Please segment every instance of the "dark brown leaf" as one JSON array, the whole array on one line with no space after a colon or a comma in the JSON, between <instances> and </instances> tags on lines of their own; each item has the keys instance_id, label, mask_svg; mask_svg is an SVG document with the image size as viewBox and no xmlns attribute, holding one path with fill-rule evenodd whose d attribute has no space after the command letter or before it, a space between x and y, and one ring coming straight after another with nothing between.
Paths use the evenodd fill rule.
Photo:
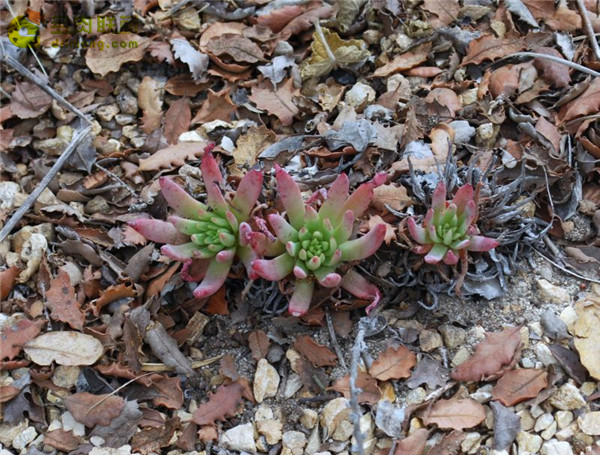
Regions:
<instances>
[{"instance_id":1,"label":"dark brown leaf","mask_svg":"<svg viewBox=\"0 0 600 455\"><path fill-rule=\"evenodd\" d=\"M372 365L369 370L369 374L380 381L385 381L391 379L407 378L411 374L410 369L416 365L416 354L403 346L394 347L390 346L384 351Z\"/></svg>"},{"instance_id":2,"label":"dark brown leaf","mask_svg":"<svg viewBox=\"0 0 600 455\"><path fill-rule=\"evenodd\" d=\"M374 406L381 398L382 392L377 383L377 380L365 372L358 372L356 380L356 385L361 391L358 397L359 403L368 403ZM339 379L329 388L343 394L345 398L351 399L350 386L350 375L346 375Z\"/></svg>"},{"instance_id":3,"label":"dark brown leaf","mask_svg":"<svg viewBox=\"0 0 600 455\"><path fill-rule=\"evenodd\" d=\"M262 358L266 358L270 345L270 341L268 337L264 331L257 329L250 333L248 337L248 341L249 347L252 353L252 357L256 362Z\"/></svg>"},{"instance_id":4,"label":"dark brown leaf","mask_svg":"<svg viewBox=\"0 0 600 455\"><path fill-rule=\"evenodd\" d=\"M50 289L46 292L47 304L51 311L50 316L53 320L64 322L70 325L73 329L82 330L85 320L85 316L77 299L74 288L71 284L69 275L65 270L60 268L56 277L52 279Z\"/></svg>"},{"instance_id":5,"label":"dark brown leaf","mask_svg":"<svg viewBox=\"0 0 600 455\"><path fill-rule=\"evenodd\" d=\"M305 335L299 336L292 347L296 350L315 366L332 366L337 364L337 357L335 353L328 348L315 342L310 336Z\"/></svg>"},{"instance_id":6,"label":"dark brown leaf","mask_svg":"<svg viewBox=\"0 0 600 455\"><path fill-rule=\"evenodd\" d=\"M66 407L76 420L89 428L96 426L97 424L105 426L109 425L113 419L117 417L123 409L125 404L123 398L109 394L96 395L86 392L81 392L65 397L63 401Z\"/></svg>"},{"instance_id":7,"label":"dark brown leaf","mask_svg":"<svg viewBox=\"0 0 600 455\"><path fill-rule=\"evenodd\" d=\"M11 360L17 356L21 351L23 345L37 336L46 322L42 320L33 321L28 319L21 319L11 324L4 324L0 333L0 360L8 359Z\"/></svg>"},{"instance_id":8,"label":"dark brown leaf","mask_svg":"<svg viewBox=\"0 0 600 455\"><path fill-rule=\"evenodd\" d=\"M216 392L209 397L209 401L199 405L193 415L192 420L199 425L214 425L217 420L224 421L229 417L235 416L243 402L242 397L244 390L243 385L237 381L229 385L223 385L218 388Z\"/></svg>"},{"instance_id":9,"label":"dark brown leaf","mask_svg":"<svg viewBox=\"0 0 600 455\"><path fill-rule=\"evenodd\" d=\"M494 400L499 400L504 406L512 406L527 399L536 397L540 390L546 387L548 384L546 371L539 369L517 369L505 373L498 381L492 391L492 396Z\"/></svg>"},{"instance_id":10,"label":"dark brown leaf","mask_svg":"<svg viewBox=\"0 0 600 455\"><path fill-rule=\"evenodd\" d=\"M170 144L176 144L180 135L185 132L187 132L191 121L191 111L189 101L185 98L181 98L172 104L166 112L165 117L164 134Z\"/></svg>"}]
</instances>

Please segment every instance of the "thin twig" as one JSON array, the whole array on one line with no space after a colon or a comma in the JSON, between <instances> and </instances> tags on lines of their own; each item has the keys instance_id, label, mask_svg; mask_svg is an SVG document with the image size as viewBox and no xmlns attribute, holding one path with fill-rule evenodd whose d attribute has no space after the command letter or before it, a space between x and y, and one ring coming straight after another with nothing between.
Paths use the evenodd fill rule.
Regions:
<instances>
[{"instance_id":1,"label":"thin twig","mask_svg":"<svg viewBox=\"0 0 600 455\"><path fill-rule=\"evenodd\" d=\"M564 267L561 266L557 263L543 254L541 252L534 248L534 251L544 259L551 263L554 266L563 272L571 275L579 279L590 282L598 284L600 284L600 280L597 280L592 278L588 278L575 272L569 270Z\"/></svg>"},{"instance_id":2,"label":"thin twig","mask_svg":"<svg viewBox=\"0 0 600 455\"><path fill-rule=\"evenodd\" d=\"M600 47L594 33L593 27L587 10L583 1L584 0L576 0L583 22L585 32L588 37L591 46L593 50L597 60L600 61Z\"/></svg>"},{"instance_id":3,"label":"thin twig","mask_svg":"<svg viewBox=\"0 0 600 455\"><path fill-rule=\"evenodd\" d=\"M124 188L129 192L131 196L136 197L134 198L139 199L139 197L136 193L134 189L132 188L125 182L119 177L111 171L105 168L97 163L94 163L94 166L104 172L110 177L116 181L120 186Z\"/></svg>"},{"instance_id":4,"label":"thin twig","mask_svg":"<svg viewBox=\"0 0 600 455\"><path fill-rule=\"evenodd\" d=\"M596 77L600 77L600 73L597 72L591 69L568 60L553 56L539 53L531 52L516 52L518 53L511 54L499 60L508 59L514 57L525 57L540 58L549 60L569 67L579 71L586 74Z\"/></svg>"},{"instance_id":5,"label":"thin twig","mask_svg":"<svg viewBox=\"0 0 600 455\"><path fill-rule=\"evenodd\" d=\"M350 402L351 406L351 420L353 424L353 433L356 443L353 451L361 455L365 455L364 444L364 436L360 428L360 420L362 416L361 410L358 401L358 397L360 390L356 384L358 372L358 365L361 353L365 348L364 344L365 328L360 320L358 326L359 328L352 351L352 356L350 374L350 383L349 381L351 398Z\"/></svg>"},{"instance_id":6,"label":"thin twig","mask_svg":"<svg viewBox=\"0 0 600 455\"><path fill-rule=\"evenodd\" d=\"M344 359L343 354L340 347L338 343L333 324L332 318L330 312L326 309L325 314L328 329L332 344L339 360L339 362L343 369L347 371L348 369Z\"/></svg>"}]
</instances>

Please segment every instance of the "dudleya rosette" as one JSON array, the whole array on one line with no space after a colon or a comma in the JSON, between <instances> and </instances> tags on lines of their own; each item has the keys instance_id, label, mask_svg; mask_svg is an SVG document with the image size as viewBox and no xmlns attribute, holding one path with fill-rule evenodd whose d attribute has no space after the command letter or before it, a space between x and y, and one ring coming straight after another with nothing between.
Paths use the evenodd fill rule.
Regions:
<instances>
[{"instance_id":1,"label":"dudleya rosette","mask_svg":"<svg viewBox=\"0 0 600 455\"><path fill-rule=\"evenodd\" d=\"M252 245L260 255L277 256L272 259L258 259L253 262L252 269L258 276L271 281L282 280L292 274L294 278L294 289L288 309L293 316L301 316L309 309L315 284L330 288L340 286L359 298L371 300L368 311L376 306L380 298L379 290L353 269L348 269L343 276L336 271L343 263L361 260L372 255L382 244L385 234L385 225L379 224L362 237L353 239L355 222L367 209L373 197L373 189L386 181L386 174L379 174L370 182L361 185L349 196L349 178L342 173L332 185L318 211L303 200L300 189L289 173L276 166L276 178L278 190L287 218L279 214L270 214L267 219L276 236L276 242L269 245L266 235L254 233Z\"/></svg>"},{"instance_id":2,"label":"dudleya rosette","mask_svg":"<svg viewBox=\"0 0 600 455\"><path fill-rule=\"evenodd\" d=\"M224 182L217 163L208 147L202 160L201 170L206 190L206 205L195 199L170 178L161 177L159 181L162 193L168 204L177 214L168 217L167 221L143 218L133 221L131 226L151 241L167 244L160 249L163 254L175 260L184 262L182 273L183 278L189 281L202 281L193 293L196 298L205 298L215 293L223 284L236 257L243 262L250 278L258 277L252 272L251 264L258 256L250 246L251 229L247 222L261 192L263 177L260 171L249 171L241 180L235 194L229 203L220 189ZM194 272L190 274L192 261Z\"/></svg>"}]
</instances>

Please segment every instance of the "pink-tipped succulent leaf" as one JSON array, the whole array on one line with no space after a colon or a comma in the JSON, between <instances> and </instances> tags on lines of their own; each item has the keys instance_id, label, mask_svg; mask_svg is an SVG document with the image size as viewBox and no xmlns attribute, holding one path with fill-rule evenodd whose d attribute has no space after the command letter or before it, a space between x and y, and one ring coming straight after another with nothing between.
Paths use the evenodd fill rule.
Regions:
<instances>
[{"instance_id":1,"label":"pink-tipped succulent leaf","mask_svg":"<svg viewBox=\"0 0 600 455\"><path fill-rule=\"evenodd\" d=\"M475 234L479 232L475 223L477 214L477 210L473 187L468 184L464 185L457 190L452 201L446 201L446 185L441 181L437 186L433 194L431 207L428 211L420 227L412 217L407 220L408 230L411 236L418 244L413 250L416 254L424 254L425 263L436 264L443 262L448 265L456 265L462 255L469 251L487 252L495 248L500 244L497 240Z\"/></svg>"},{"instance_id":2,"label":"pink-tipped succulent leaf","mask_svg":"<svg viewBox=\"0 0 600 455\"><path fill-rule=\"evenodd\" d=\"M361 298L368 297L377 302L379 294L375 286L364 279L346 279L347 274L343 276L335 271L342 263L361 260L373 254L383 242L386 228L383 224L377 225L360 238L350 239L353 233L355 221L367 208L373 197L373 188L385 182L385 174L378 174L374 180L360 186L353 194L349 196L349 181L345 174L340 175L332 185L318 211L303 201L300 190L289 174L277 166L276 173L279 193L289 221L279 214L269 215L269 222L277 238L277 242L284 247L284 252L272 259L261 259L253 262L253 271L259 276L270 281L279 281L291 274L295 281L294 292L289 305L289 311L292 315L300 316L308 310L314 287L317 283L324 287L333 287L342 286ZM257 241L253 243L264 253L264 246ZM315 201L321 198L309 197L308 201ZM356 272L352 272L351 276L360 275ZM365 289L358 289L365 284Z\"/></svg>"},{"instance_id":3,"label":"pink-tipped succulent leaf","mask_svg":"<svg viewBox=\"0 0 600 455\"><path fill-rule=\"evenodd\" d=\"M166 244L161 249L162 253L175 260L184 262L185 279L192 279L203 275L203 280L193 293L196 298L205 298L215 293L226 279L233 262L237 256L245 265L251 278L257 278L250 265L257 259L257 255L250 246L252 242L252 231L247 222L260 194L262 186L262 174L257 171L249 171L240 182L237 193L229 204L225 199L220 187L224 182L217 162L211 152L211 147L206 148L201 167L207 194L207 205L196 200L171 179L164 177L160 179L162 193L167 202L176 212L178 216L170 216L167 222L158 220L144 219L135 220L131 225L149 240ZM188 271L192 263L199 260L206 261L200 274L193 274Z\"/></svg>"}]
</instances>

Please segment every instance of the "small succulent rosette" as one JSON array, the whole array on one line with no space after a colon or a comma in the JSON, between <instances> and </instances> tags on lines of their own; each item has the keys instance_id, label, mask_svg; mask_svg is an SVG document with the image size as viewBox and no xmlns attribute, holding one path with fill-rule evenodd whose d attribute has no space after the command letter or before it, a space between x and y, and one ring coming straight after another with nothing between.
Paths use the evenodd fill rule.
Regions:
<instances>
[{"instance_id":1,"label":"small succulent rosette","mask_svg":"<svg viewBox=\"0 0 600 455\"><path fill-rule=\"evenodd\" d=\"M447 190L443 181L437 185L432 197L432 206L428 210L421 226L411 217L407 219L407 225L410 235L419 244L412 249L417 254L425 255L424 259L426 263L433 264L443 263L449 265L456 265L460 259L466 260L467 251L486 252L496 248L499 244L498 240L478 235L479 231L476 225L477 211L473 187L469 184L465 184L458 189L452 201L446 201Z\"/></svg>"},{"instance_id":2,"label":"small succulent rosette","mask_svg":"<svg viewBox=\"0 0 600 455\"><path fill-rule=\"evenodd\" d=\"M385 182L385 174L378 174L373 181L361 185L349 196L349 178L342 173L332 185L319 210L303 200L299 187L288 173L276 166L276 179L280 199L285 210L286 218L280 214L270 214L267 219L276 237L272 243L261 233L255 233L251 243L259 255L276 256L271 259L258 259L253 262L252 269L258 276L271 281L280 281L291 275L294 280L294 290L287 310L294 316L300 316L308 311L316 284L329 288L340 286L358 298L371 300L368 311L375 307L380 299L380 293L376 286L369 282L355 270L351 268L342 275L337 271L342 264L361 260L373 255L383 242L386 229L384 224L377 225L360 238L353 238L355 222L367 209L373 197L373 189ZM312 196L309 201L318 199Z\"/></svg>"},{"instance_id":3,"label":"small succulent rosette","mask_svg":"<svg viewBox=\"0 0 600 455\"><path fill-rule=\"evenodd\" d=\"M258 257L249 244L252 230L247 222L254 207L261 193L263 177L260 171L249 171L241 180L235 194L229 203L220 189L224 182L217 163L211 152L207 151L202 159L201 168L206 190L206 205L195 199L176 183L167 177L160 178L160 185L163 196L175 213L165 221L153 219L141 218L131 223L132 227L149 240L165 244L161 249L162 253L172 259L183 262L182 277L188 281L201 281L194 293L195 298L207 298L216 292L223 284L236 257L243 262L250 278L258 277L252 272L251 264Z\"/></svg>"}]
</instances>

